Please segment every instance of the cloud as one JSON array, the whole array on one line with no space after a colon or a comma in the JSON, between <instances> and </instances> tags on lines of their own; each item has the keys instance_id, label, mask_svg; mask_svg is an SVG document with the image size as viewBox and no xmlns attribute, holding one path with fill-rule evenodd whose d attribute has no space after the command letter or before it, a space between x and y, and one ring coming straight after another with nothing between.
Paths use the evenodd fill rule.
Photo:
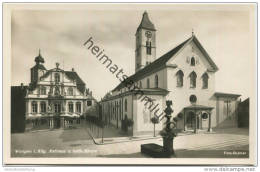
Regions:
<instances>
[{"instance_id":1,"label":"cloud","mask_svg":"<svg viewBox=\"0 0 260 172\"><path fill-rule=\"evenodd\" d=\"M12 85L16 85L30 82L30 68L34 66L34 59L38 54L38 49L41 48L43 56L46 62L44 66L48 69L54 68L56 62L60 62L65 70L69 70L73 67L78 73L97 98L101 98L108 91L112 89L119 83L118 79L107 70L82 44L91 36L95 44L102 48L106 54L112 59L114 63L123 68L126 74L130 75L134 73L135 47L135 33L137 28L140 23L145 6L140 5L137 9L129 10L101 10L23 10L12 11ZM157 58L164 54L186 39L191 36L191 30L194 29L196 35L216 63L220 69L216 75L216 89L218 90L229 92L236 86L236 92L249 96L246 90L250 90L250 85L246 85L241 83L253 83L252 76L252 62L255 57L251 57L252 45L247 43L252 41L253 37L250 32L249 11L239 7L227 8L220 10L216 10L213 4L211 7L199 6L180 6L177 8L172 5L173 10L169 7L163 6L162 10L153 9L154 6L149 6L148 11L150 19L154 23L157 30Z\"/></svg>"}]
</instances>

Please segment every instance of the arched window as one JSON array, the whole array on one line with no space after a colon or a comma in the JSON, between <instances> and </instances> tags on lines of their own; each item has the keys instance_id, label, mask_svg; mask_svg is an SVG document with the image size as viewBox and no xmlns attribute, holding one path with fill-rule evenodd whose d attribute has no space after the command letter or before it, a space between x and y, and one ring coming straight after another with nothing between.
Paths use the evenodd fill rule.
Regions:
<instances>
[{"instance_id":1,"label":"arched window","mask_svg":"<svg viewBox=\"0 0 260 172\"><path fill-rule=\"evenodd\" d=\"M42 102L40 103L41 111L42 112L46 112L46 102Z\"/></svg>"},{"instance_id":2,"label":"arched window","mask_svg":"<svg viewBox=\"0 0 260 172\"><path fill-rule=\"evenodd\" d=\"M139 84L139 88L142 88L142 81L140 81Z\"/></svg>"},{"instance_id":3,"label":"arched window","mask_svg":"<svg viewBox=\"0 0 260 172\"><path fill-rule=\"evenodd\" d=\"M203 86L202 87L203 89L207 89L208 87L208 79L209 77L207 73L204 73L202 76Z\"/></svg>"},{"instance_id":4,"label":"arched window","mask_svg":"<svg viewBox=\"0 0 260 172\"><path fill-rule=\"evenodd\" d=\"M59 73L55 73L55 77L54 75L55 79L55 82L60 82L60 74Z\"/></svg>"},{"instance_id":5,"label":"arched window","mask_svg":"<svg viewBox=\"0 0 260 172\"><path fill-rule=\"evenodd\" d=\"M74 102L69 102L68 104L69 112L72 113L74 112L73 103Z\"/></svg>"},{"instance_id":6,"label":"arched window","mask_svg":"<svg viewBox=\"0 0 260 172\"><path fill-rule=\"evenodd\" d=\"M32 111L33 113L37 113L38 111L38 109L37 102L33 101L32 104Z\"/></svg>"},{"instance_id":7,"label":"arched window","mask_svg":"<svg viewBox=\"0 0 260 172\"><path fill-rule=\"evenodd\" d=\"M177 79L177 87L182 87L183 85L183 77L184 75L182 71L180 70L176 73Z\"/></svg>"},{"instance_id":8,"label":"arched window","mask_svg":"<svg viewBox=\"0 0 260 172\"><path fill-rule=\"evenodd\" d=\"M68 89L68 95L71 96L73 95L73 89L74 88L70 87Z\"/></svg>"},{"instance_id":9,"label":"arched window","mask_svg":"<svg viewBox=\"0 0 260 172\"><path fill-rule=\"evenodd\" d=\"M46 88L47 87L43 86L41 88L41 95L46 95Z\"/></svg>"},{"instance_id":10,"label":"arched window","mask_svg":"<svg viewBox=\"0 0 260 172\"><path fill-rule=\"evenodd\" d=\"M191 59L191 66L195 66L195 58L193 56Z\"/></svg>"},{"instance_id":11,"label":"arched window","mask_svg":"<svg viewBox=\"0 0 260 172\"><path fill-rule=\"evenodd\" d=\"M125 104L124 102L125 108L125 112L127 112L127 99L125 99Z\"/></svg>"},{"instance_id":12,"label":"arched window","mask_svg":"<svg viewBox=\"0 0 260 172\"><path fill-rule=\"evenodd\" d=\"M77 102L76 105L76 112L81 113L81 102Z\"/></svg>"},{"instance_id":13,"label":"arched window","mask_svg":"<svg viewBox=\"0 0 260 172\"><path fill-rule=\"evenodd\" d=\"M151 55L151 41L146 41L146 53L149 55Z\"/></svg>"},{"instance_id":14,"label":"arched window","mask_svg":"<svg viewBox=\"0 0 260 172\"><path fill-rule=\"evenodd\" d=\"M158 75L155 75L155 88L158 88L158 83L159 85L158 80Z\"/></svg>"},{"instance_id":15,"label":"arched window","mask_svg":"<svg viewBox=\"0 0 260 172\"><path fill-rule=\"evenodd\" d=\"M196 88L196 80L197 76L195 72L193 71L190 75L190 88Z\"/></svg>"},{"instance_id":16,"label":"arched window","mask_svg":"<svg viewBox=\"0 0 260 172\"><path fill-rule=\"evenodd\" d=\"M147 88L150 88L150 81L148 77L147 80Z\"/></svg>"}]
</instances>

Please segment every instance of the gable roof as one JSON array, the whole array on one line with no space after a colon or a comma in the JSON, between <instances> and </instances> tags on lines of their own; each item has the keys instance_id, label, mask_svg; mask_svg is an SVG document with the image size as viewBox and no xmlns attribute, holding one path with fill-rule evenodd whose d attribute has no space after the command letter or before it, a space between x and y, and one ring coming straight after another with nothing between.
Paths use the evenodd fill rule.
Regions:
<instances>
[{"instance_id":1,"label":"gable roof","mask_svg":"<svg viewBox=\"0 0 260 172\"><path fill-rule=\"evenodd\" d=\"M185 41L174 48L162 56L151 63L140 70L138 71L134 74L129 77L128 78L129 81L135 81L138 77L143 75L149 71L151 71L151 70L159 67L163 65L175 54L192 38L190 38L186 40ZM113 91L120 88L124 87L124 83L122 81Z\"/></svg>"},{"instance_id":2,"label":"gable roof","mask_svg":"<svg viewBox=\"0 0 260 172\"><path fill-rule=\"evenodd\" d=\"M151 63L127 78L128 81L132 81L134 82L139 78L143 76L147 73L152 70L157 69L161 67L165 67L167 62L176 54L186 45L190 42L193 41L195 43L205 56L212 67L212 71L217 71L218 69L218 67L216 65L205 50L202 46L194 34L193 36L192 36L177 46ZM111 91L114 91L123 87L124 87L124 83L122 81L116 88Z\"/></svg>"},{"instance_id":3,"label":"gable roof","mask_svg":"<svg viewBox=\"0 0 260 172\"><path fill-rule=\"evenodd\" d=\"M212 59L211 58L207 52L203 47L199 41L196 37L195 35L191 37L193 38L192 39L196 45L197 45L200 50L205 56L208 61L212 67L213 72L214 71L217 71L219 69Z\"/></svg>"},{"instance_id":4,"label":"gable roof","mask_svg":"<svg viewBox=\"0 0 260 172\"><path fill-rule=\"evenodd\" d=\"M75 80L76 82L77 88L78 88L80 92L84 93L86 88L85 89L85 84L84 82L75 71L64 71L60 69L59 70L64 72L67 77L71 80ZM45 78L50 75L50 73L54 71L57 69L55 67L55 70L54 69L48 70L42 77L41 75L41 79L44 78ZM32 85L31 83L31 88L34 89L36 85L36 82L34 87L33 83Z\"/></svg>"},{"instance_id":5,"label":"gable roof","mask_svg":"<svg viewBox=\"0 0 260 172\"><path fill-rule=\"evenodd\" d=\"M80 85L84 85L85 83L84 82L75 71L65 71L65 74L72 80L76 80L76 83Z\"/></svg>"},{"instance_id":6,"label":"gable roof","mask_svg":"<svg viewBox=\"0 0 260 172\"><path fill-rule=\"evenodd\" d=\"M84 82L79 76L76 72L72 71L65 71L66 76L72 80L75 80L76 82L77 88L78 88L80 92L84 93L86 88L85 89L85 84Z\"/></svg>"}]
</instances>

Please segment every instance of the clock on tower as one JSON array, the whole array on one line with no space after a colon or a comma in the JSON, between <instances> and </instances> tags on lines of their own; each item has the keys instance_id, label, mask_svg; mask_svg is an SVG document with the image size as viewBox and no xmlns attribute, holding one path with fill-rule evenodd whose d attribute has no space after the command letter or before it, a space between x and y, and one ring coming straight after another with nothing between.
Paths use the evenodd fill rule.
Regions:
<instances>
[{"instance_id":1,"label":"clock on tower","mask_svg":"<svg viewBox=\"0 0 260 172\"><path fill-rule=\"evenodd\" d=\"M146 11L145 13L144 11L142 20L136 32L136 50L135 54L136 68L135 66L136 71L140 70L141 69L147 65L153 62L156 58L156 39L155 35L156 30L153 24L150 20Z\"/></svg>"}]
</instances>

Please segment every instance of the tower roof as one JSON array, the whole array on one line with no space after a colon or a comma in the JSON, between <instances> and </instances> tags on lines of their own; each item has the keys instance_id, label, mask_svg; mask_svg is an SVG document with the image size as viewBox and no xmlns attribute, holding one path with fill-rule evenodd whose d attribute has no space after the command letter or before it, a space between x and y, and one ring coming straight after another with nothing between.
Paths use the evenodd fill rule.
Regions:
<instances>
[{"instance_id":1,"label":"tower roof","mask_svg":"<svg viewBox=\"0 0 260 172\"><path fill-rule=\"evenodd\" d=\"M156 31L154 24L151 22L148 16L148 13L145 11L143 14L143 16L140 24L137 29L138 31L141 27L142 28L150 30Z\"/></svg>"},{"instance_id":2,"label":"tower roof","mask_svg":"<svg viewBox=\"0 0 260 172\"><path fill-rule=\"evenodd\" d=\"M40 51L39 49L39 54L36 58L35 56L35 61L37 64L42 63L44 63L44 60L42 56L41 55Z\"/></svg>"}]
</instances>

